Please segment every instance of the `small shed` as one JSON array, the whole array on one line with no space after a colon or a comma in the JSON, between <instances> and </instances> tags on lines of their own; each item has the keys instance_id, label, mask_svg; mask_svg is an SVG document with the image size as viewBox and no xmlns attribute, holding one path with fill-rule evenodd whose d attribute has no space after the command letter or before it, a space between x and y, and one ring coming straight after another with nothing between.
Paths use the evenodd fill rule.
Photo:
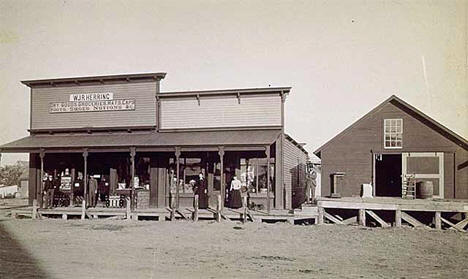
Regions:
<instances>
[{"instance_id":1,"label":"small shed","mask_svg":"<svg viewBox=\"0 0 468 279\"><path fill-rule=\"evenodd\" d=\"M373 195L379 196L402 197L404 177L411 176L420 181L430 181L433 185L433 194L435 198L454 199L468 199L468 143L466 139L455 133L401 99L393 95L315 151L314 154L321 158L322 166L322 192L323 196L330 195L331 185L331 174L339 172L344 173L338 190L342 196L356 196L360 194L362 184L369 183L373 184Z\"/></svg>"}]
</instances>

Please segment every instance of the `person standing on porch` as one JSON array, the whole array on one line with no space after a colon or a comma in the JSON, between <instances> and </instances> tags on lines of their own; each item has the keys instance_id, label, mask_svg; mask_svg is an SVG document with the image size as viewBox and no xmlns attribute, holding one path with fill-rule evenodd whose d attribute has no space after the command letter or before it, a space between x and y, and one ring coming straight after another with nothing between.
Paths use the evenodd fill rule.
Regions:
<instances>
[{"instance_id":1,"label":"person standing on porch","mask_svg":"<svg viewBox=\"0 0 468 279\"><path fill-rule=\"evenodd\" d=\"M235 174L231 183L230 190L231 195L230 196L230 207L233 208L241 208L242 206L242 200L240 191L241 189L241 181L239 180L238 179L236 175Z\"/></svg>"},{"instance_id":2,"label":"person standing on porch","mask_svg":"<svg viewBox=\"0 0 468 279\"><path fill-rule=\"evenodd\" d=\"M195 194L198 195L199 199L199 207L200 209L204 209L208 208L208 191L206 181L204 178L204 176L202 172L201 174L200 172L198 181L196 182L195 189Z\"/></svg>"},{"instance_id":3,"label":"person standing on porch","mask_svg":"<svg viewBox=\"0 0 468 279\"><path fill-rule=\"evenodd\" d=\"M88 199L90 208L91 207L95 207L96 205L97 187L97 181L94 177L92 174L89 179L88 187L89 191L88 196L89 194L89 199Z\"/></svg>"},{"instance_id":4,"label":"person standing on porch","mask_svg":"<svg viewBox=\"0 0 468 279\"><path fill-rule=\"evenodd\" d=\"M46 208L52 208L54 197L54 187L52 179L52 175L47 175L46 173L46 179L44 184L44 188L46 196Z\"/></svg>"}]
</instances>

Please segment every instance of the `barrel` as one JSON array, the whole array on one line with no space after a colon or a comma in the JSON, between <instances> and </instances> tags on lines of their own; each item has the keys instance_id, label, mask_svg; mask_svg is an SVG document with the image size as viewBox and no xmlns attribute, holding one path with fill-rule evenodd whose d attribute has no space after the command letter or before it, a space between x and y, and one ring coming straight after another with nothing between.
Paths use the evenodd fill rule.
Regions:
<instances>
[{"instance_id":1,"label":"barrel","mask_svg":"<svg viewBox=\"0 0 468 279\"><path fill-rule=\"evenodd\" d=\"M417 183L417 198L424 199L432 199L433 197L433 182L431 181L421 181Z\"/></svg>"}]
</instances>

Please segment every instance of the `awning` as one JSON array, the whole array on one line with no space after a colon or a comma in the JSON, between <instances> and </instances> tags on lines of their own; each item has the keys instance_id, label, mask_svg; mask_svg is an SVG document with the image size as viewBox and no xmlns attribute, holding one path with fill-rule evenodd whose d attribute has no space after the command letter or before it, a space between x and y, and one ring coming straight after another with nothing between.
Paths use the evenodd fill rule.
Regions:
<instances>
[{"instance_id":1,"label":"awning","mask_svg":"<svg viewBox=\"0 0 468 279\"><path fill-rule=\"evenodd\" d=\"M244 130L237 131L171 132L136 132L130 133L94 134L74 134L32 135L0 146L0 152L13 152L22 153L37 152L41 149L69 149L92 148L111 148L134 147L184 147L190 146L197 147L224 146L261 146L270 145L276 141L281 133L281 130Z\"/></svg>"}]
</instances>

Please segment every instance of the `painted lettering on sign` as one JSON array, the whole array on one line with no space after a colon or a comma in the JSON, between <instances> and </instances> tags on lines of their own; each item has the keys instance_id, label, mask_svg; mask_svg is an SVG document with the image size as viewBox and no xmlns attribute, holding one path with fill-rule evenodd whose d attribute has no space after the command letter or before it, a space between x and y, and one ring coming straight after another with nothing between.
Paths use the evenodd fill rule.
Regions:
<instances>
[{"instance_id":1,"label":"painted lettering on sign","mask_svg":"<svg viewBox=\"0 0 468 279\"><path fill-rule=\"evenodd\" d=\"M89 93L75 94L71 94L69 100L70 102L83 101L98 101L109 100L113 100L113 93L111 92L105 92L101 93Z\"/></svg>"},{"instance_id":2,"label":"painted lettering on sign","mask_svg":"<svg viewBox=\"0 0 468 279\"><path fill-rule=\"evenodd\" d=\"M88 112L111 111L126 111L135 110L135 103L136 103L134 99L116 99L114 100L90 101L57 102L50 103L49 108L49 113L59 113L82 112Z\"/></svg>"}]
</instances>

